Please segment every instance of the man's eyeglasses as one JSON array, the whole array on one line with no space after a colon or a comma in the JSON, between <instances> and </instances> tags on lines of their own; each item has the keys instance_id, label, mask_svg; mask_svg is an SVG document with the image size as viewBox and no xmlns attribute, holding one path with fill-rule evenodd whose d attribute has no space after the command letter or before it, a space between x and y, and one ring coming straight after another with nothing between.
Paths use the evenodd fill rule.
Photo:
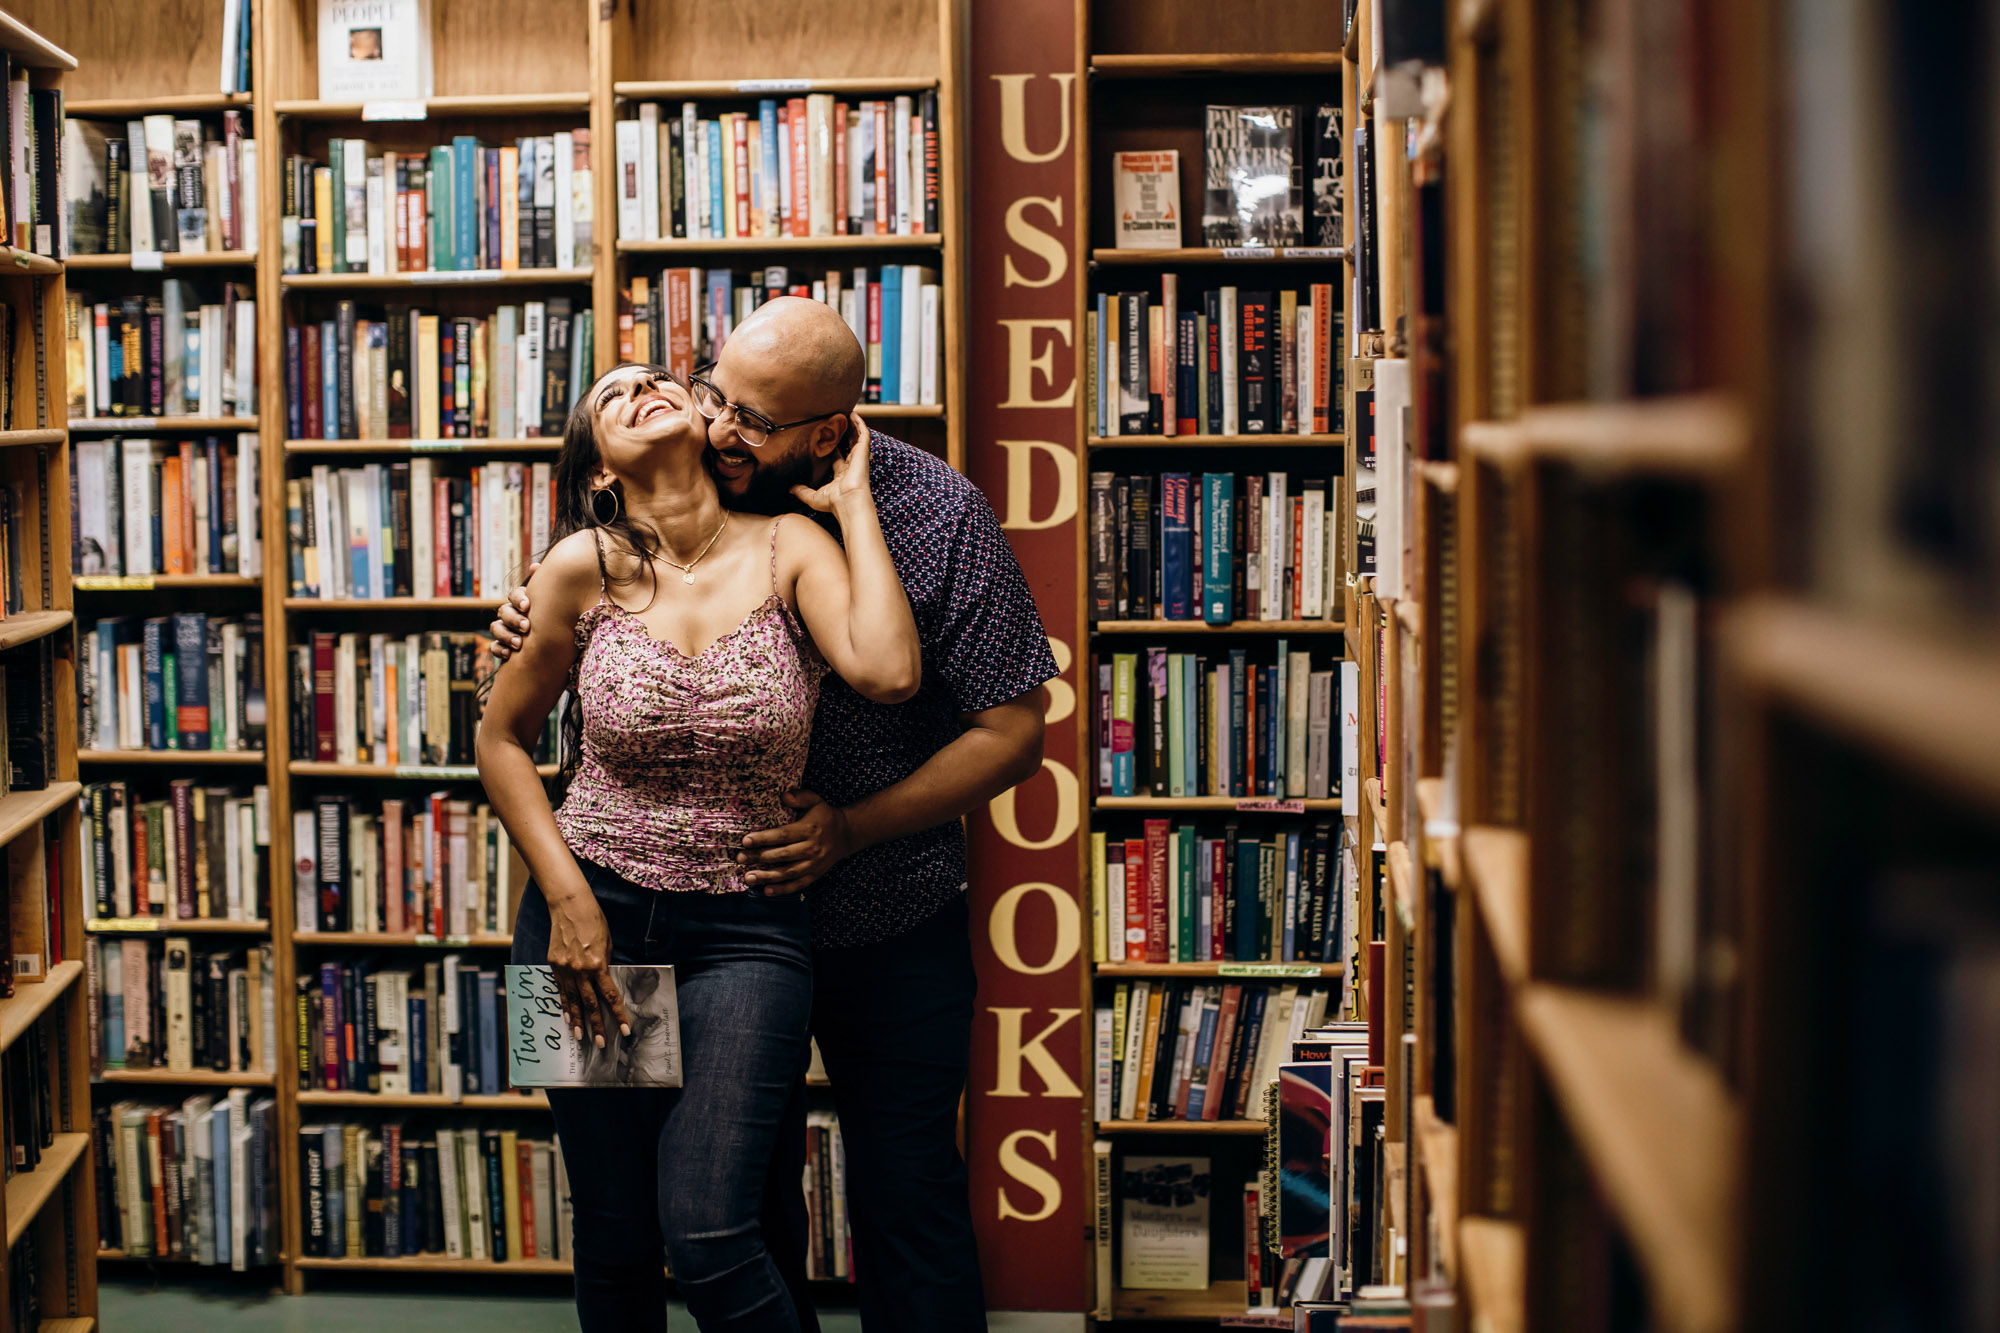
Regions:
<instances>
[{"instance_id":1,"label":"man's eyeglasses","mask_svg":"<svg viewBox=\"0 0 2000 1333\"><path fill-rule=\"evenodd\" d=\"M774 423L759 411L732 403L700 372L689 375L688 381L698 412L711 421L720 420L725 413L733 414L736 432L742 443L751 448L762 447L773 434L843 414L839 411L822 413L785 423Z\"/></svg>"}]
</instances>

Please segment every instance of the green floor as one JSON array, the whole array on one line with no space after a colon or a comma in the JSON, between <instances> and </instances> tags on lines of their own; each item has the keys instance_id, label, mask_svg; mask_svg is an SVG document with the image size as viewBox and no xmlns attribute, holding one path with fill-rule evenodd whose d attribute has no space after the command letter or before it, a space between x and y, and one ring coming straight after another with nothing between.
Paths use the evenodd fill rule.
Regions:
<instances>
[{"instance_id":1,"label":"green floor","mask_svg":"<svg viewBox=\"0 0 2000 1333\"><path fill-rule=\"evenodd\" d=\"M574 1333L577 1323L569 1297L560 1291L527 1291L511 1285L505 1289L392 1287L362 1290L346 1282L339 1289L317 1290L289 1299L257 1286L225 1283L192 1287L176 1281L157 1284L105 1273L100 1279L100 1327L110 1333L371 1333L407 1329L462 1329L485 1333ZM851 1310L827 1312L821 1318L822 1333L860 1333L859 1319ZM669 1317L674 1333L694 1333L694 1323L677 1304Z\"/></svg>"}]
</instances>

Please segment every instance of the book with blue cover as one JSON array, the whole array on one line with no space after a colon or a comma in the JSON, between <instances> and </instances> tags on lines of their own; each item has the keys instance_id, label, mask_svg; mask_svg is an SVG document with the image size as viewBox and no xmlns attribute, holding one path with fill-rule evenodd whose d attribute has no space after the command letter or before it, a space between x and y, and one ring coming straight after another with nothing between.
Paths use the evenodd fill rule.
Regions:
<instances>
[{"instance_id":1,"label":"book with blue cover","mask_svg":"<svg viewBox=\"0 0 2000 1333\"><path fill-rule=\"evenodd\" d=\"M1203 528L1205 547L1202 571L1203 616L1208 623L1220 625L1233 621L1233 568L1235 493L1234 474L1210 472L1202 477Z\"/></svg>"},{"instance_id":2,"label":"book with blue cover","mask_svg":"<svg viewBox=\"0 0 2000 1333\"><path fill-rule=\"evenodd\" d=\"M672 966L613 965L610 970L633 1024L630 1037L623 1035L609 1006L602 1007L606 1044L602 1049L573 1035L566 1024L552 967L512 964L505 967L509 1081L520 1088L645 1086L680 1087L683 1081L674 970Z\"/></svg>"},{"instance_id":3,"label":"book with blue cover","mask_svg":"<svg viewBox=\"0 0 2000 1333\"><path fill-rule=\"evenodd\" d=\"M1190 473L1169 472L1161 474L1161 499L1162 579L1164 618L1171 620L1194 619L1193 595L1192 532L1190 505Z\"/></svg>"}]
</instances>

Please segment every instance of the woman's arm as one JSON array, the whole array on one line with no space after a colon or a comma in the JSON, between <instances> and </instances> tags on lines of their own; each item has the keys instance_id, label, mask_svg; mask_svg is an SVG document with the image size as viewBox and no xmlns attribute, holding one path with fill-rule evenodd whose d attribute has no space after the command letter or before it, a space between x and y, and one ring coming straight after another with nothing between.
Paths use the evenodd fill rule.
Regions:
<instances>
[{"instance_id":1,"label":"woman's arm","mask_svg":"<svg viewBox=\"0 0 2000 1333\"><path fill-rule=\"evenodd\" d=\"M531 752L577 658L573 627L598 590L600 575L593 532L582 532L565 539L549 552L529 584L545 622L543 633L530 638L516 656L512 671L497 672L478 730L476 749L479 773L489 800L527 864L549 907L552 922L549 959L571 1029L580 1041L587 1031L600 1048L606 1043L598 995L610 1005L627 1034L631 1023L609 971L610 948L607 924L574 856L562 839Z\"/></svg>"},{"instance_id":2,"label":"woman's arm","mask_svg":"<svg viewBox=\"0 0 2000 1333\"><path fill-rule=\"evenodd\" d=\"M817 491L800 485L793 494L818 511L834 513L841 525L844 547L809 523L784 524L787 563L794 571L797 608L819 651L832 669L860 694L878 703L901 703L916 692L922 679L921 648L909 602L883 537L868 481L868 435L861 430L847 458L835 460L833 479Z\"/></svg>"}]
</instances>

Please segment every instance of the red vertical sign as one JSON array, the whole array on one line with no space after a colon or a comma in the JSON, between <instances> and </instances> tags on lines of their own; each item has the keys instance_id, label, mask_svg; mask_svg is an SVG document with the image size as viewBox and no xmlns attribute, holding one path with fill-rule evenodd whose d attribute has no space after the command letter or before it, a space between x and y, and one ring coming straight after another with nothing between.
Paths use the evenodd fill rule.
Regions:
<instances>
[{"instance_id":1,"label":"red vertical sign","mask_svg":"<svg viewBox=\"0 0 2000 1333\"><path fill-rule=\"evenodd\" d=\"M994 504L1035 596L1063 677L1051 683L1043 772L971 820L973 935L980 982L967 1127L973 1217L978 1228L988 1303L995 1309L1081 1311L1088 1305L1084 1039L1090 1016L1082 1004L1089 910L1077 884L1081 795L1076 764L1078 442L1075 437L1074 223L1073 12L1070 0L990 2L971 5L970 72L966 92L969 128L968 472Z\"/></svg>"}]
</instances>

